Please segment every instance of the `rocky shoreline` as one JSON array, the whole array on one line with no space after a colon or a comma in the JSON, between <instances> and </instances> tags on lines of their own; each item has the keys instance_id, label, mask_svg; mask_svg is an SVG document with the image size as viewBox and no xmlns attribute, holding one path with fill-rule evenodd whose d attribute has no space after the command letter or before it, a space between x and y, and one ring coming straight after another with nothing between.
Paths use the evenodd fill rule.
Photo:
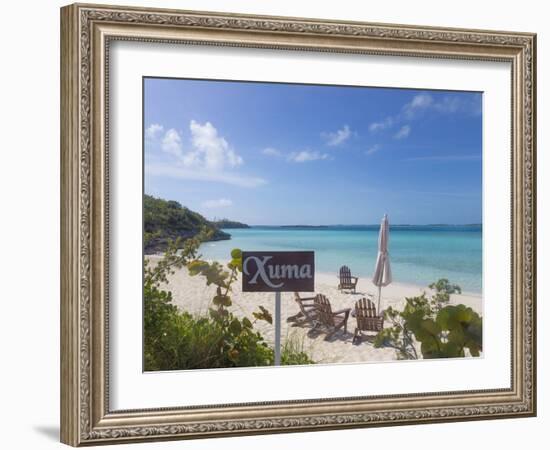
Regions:
<instances>
[{"instance_id":1,"label":"rocky shoreline","mask_svg":"<svg viewBox=\"0 0 550 450\"><path fill-rule=\"evenodd\" d=\"M199 231L188 231L177 234L173 234L156 238L152 238L144 247L144 255L150 255L162 253L166 250L168 246L168 242L180 238L184 240L191 238L197 235ZM208 241L219 241L232 239L230 234L218 229L215 229L213 235Z\"/></svg>"}]
</instances>

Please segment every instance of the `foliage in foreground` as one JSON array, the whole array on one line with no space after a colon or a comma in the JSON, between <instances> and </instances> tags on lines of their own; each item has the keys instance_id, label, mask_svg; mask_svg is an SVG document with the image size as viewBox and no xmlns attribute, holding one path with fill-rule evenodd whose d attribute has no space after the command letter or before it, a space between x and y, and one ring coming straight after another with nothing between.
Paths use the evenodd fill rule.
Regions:
<instances>
[{"instance_id":1,"label":"foliage in foreground","mask_svg":"<svg viewBox=\"0 0 550 450\"><path fill-rule=\"evenodd\" d=\"M226 269L217 262L208 262L198 259L197 252L201 241L207 239L209 231L204 230L194 238L171 243L162 260L152 267L145 263L144 298L144 362L146 371L195 369L261 366L274 365L274 350L268 346L261 334L253 328L258 320L273 322L270 313L260 305L259 311L253 313L253 319L235 317L228 308L232 305L230 294L232 285L242 268L241 252L237 249L232 251L232 259ZM198 317L186 312L181 312L171 302L172 296L169 291L161 289L161 285L167 282L167 276L174 273L175 268L187 267L191 276L204 276L207 285L216 285L216 294L212 301L208 316ZM281 359L282 364L309 364L313 363L306 353L288 343L282 350Z\"/></svg>"},{"instance_id":2,"label":"foliage in foreground","mask_svg":"<svg viewBox=\"0 0 550 450\"><path fill-rule=\"evenodd\" d=\"M470 308L464 305L448 305L452 293L461 293L460 286L451 284L447 279L441 279L429 286L435 292L429 298L424 292L421 296L406 298L406 305L402 312L390 307L384 313L385 318L393 326L385 328L377 334L374 346L379 347L391 347L395 349L398 359L418 359L419 355L416 348L415 341L420 343L420 350L424 359L439 358L464 357L466 348L472 356L479 356L482 349L482 318Z\"/></svg>"}]
</instances>

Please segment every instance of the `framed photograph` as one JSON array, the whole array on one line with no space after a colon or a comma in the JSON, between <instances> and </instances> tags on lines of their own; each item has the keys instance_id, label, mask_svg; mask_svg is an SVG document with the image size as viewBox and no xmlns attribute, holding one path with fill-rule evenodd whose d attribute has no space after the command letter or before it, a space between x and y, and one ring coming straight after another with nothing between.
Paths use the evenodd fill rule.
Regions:
<instances>
[{"instance_id":1,"label":"framed photograph","mask_svg":"<svg viewBox=\"0 0 550 450\"><path fill-rule=\"evenodd\" d=\"M536 35L529 33L458 29L77 4L61 8L61 240L61 441L69 445L84 445L534 416L536 412L536 275L535 146Z\"/></svg>"}]
</instances>

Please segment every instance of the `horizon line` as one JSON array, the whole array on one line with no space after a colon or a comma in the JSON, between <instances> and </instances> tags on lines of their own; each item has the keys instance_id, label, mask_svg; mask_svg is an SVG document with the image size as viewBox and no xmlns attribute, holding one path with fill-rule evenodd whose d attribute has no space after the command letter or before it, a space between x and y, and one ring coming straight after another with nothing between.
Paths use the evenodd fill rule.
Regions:
<instances>
[{"instance_id":1,"label":"horizon line","mask_svg":"<svg viewBox=\"0 0 550 450\"><path fill-rule=\"evenodd\" d=\"M380 223L366 224L355 223L353 224L277 224L248 224L243 222L237 221L251 227L342 227L349 226L347 227L368 226L380 226ZM416 223L411 223L389 224L390 228L392 226L483 226L482 222L478 223L428 223L424 224Z\"/></svg>"}]
</instances>

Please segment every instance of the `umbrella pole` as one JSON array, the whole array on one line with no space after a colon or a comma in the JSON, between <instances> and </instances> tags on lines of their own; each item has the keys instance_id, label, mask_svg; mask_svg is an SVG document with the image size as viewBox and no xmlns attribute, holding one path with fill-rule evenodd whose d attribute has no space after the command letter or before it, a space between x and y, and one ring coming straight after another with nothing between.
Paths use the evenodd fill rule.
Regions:
<instances>
[{"instance_id":1,"label":"umbrella pole","mask_svg":"<svg viewBox=\"0 0 550 450\"><path fill-rule=\"evenodd\" d=\"M380 314L380 308L381 292L381 286L379 286L378 293L379 293L378 298L378 302L377 313Z\"/></svg>"}]
</instances>

